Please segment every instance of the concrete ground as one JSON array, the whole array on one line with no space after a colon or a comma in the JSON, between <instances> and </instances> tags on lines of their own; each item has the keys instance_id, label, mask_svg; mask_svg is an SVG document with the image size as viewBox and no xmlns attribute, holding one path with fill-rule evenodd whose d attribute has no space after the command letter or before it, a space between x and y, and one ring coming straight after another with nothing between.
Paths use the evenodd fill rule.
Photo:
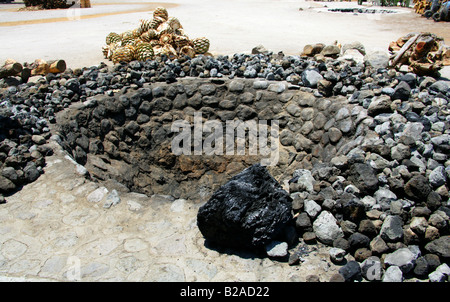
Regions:
<instances>
[{"instance_id":1,"label":"concrete ground","mask_svg":"<svg viewBox=\"0 0 450 302\"><path fill-rule=\"evenodd\" d=\"M37 181L24 187L21 191L7 198L7 203L0 205L0 281L76 281L89 282L96 281L157 282L161 281L188 282L273 282L306 281L306 276L315 274L323 281L327 281L340 267L329 262L328 248L320 244L308 246L309 253L303 256L305 261L300 265L290 266L285 262L274 261L248 253L223 253L206 246L203 237L196 225L196 217L200 204L161 195L150 197L135 193L119 193L120 202L107 208L109 191L101 185L87 180L79 172L79 168L55 142L51 140L50 144L55 149L54 155L47 157L45 172Z\"/></svg>"},{"instance_id":2,"label":"concrete ground","mask_svg":"<svg viewBox=\"0 0 450 302\"><path fill-rule=\"evenodd\" d=\"M42 11L17 11L24 4L0 4L0 63L10 57L19 62L31 62L37 59L64 59L70 68L96 65L105 60L100 49L105 43L105 37L110 32L121 32L138 27L139 19L150 19L155 6L161 5L167 7L170 16L178 17L188 35L192 38L204 36L209 38L211 43L210 51L214 54L232 54L240 52L250 52L253 47L261 44L275 52L282 51L287 54L299 54L306 44L319 42L330 44L337 40L341 44L357 41L363 42L367 50L387 50L389 43L408 33L415 31L430 31L442 36L446 41L450 41L450 23L437 23L419 16L409 8L393 8L398 14L376 14L370 15L327 12L323 7L358 7L357 2L320 2L300 0L248 0L244 1L232 0L161 0L156 3L143 0L128 1L120 0L91 0L92 8Z\"/></svg>"}]
</instances>

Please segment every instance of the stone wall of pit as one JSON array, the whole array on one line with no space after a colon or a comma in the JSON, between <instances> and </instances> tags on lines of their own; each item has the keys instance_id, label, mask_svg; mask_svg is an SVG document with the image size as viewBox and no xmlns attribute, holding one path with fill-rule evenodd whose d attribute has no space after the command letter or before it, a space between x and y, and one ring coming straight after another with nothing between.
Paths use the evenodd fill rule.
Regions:
<instances>
[{"instance_id":1,"label":"stone wall of pit","mask_svg":"<svg viewBox=\"0 0 450 302\"><path fill-rule=\"evenodd\" d=\"M213 79L183 78L174 83L146 83L140 88L129 88L103 95L89 97L85 102L76 104L57 116L64 147L77 162L85 166L92 178L120 188L150 195L157 193L198 201L206 201L216 189L245 168L260 161L261 156L193 155L174 155L171 149L171 141L177 133L171 131L172 123L177 120L186 120L193 126L194 113L201 112L204 120L217 120L224 124L230 120L279 120L280 154L278 164L268 169L274 177L281 182L291 178L295 169L311 169L317 163L334 161L339 168L339 156L347 153L356 146L377 137L368 127L367 111L356 103L350 103L346 97L338 96L326 98L316 94L309 88L292 85L286 82L246 79Z\"/></svg>"}]
</instances>

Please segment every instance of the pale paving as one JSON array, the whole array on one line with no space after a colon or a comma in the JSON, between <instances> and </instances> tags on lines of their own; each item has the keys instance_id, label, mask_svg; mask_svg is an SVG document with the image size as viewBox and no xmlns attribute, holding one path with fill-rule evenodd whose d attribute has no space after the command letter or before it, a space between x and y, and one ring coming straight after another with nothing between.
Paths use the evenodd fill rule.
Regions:
<instances>
[{"instance_id":1,"label":"pale paving","mask_svg":"<svg viewBox=\"0 0 450 302\"><path fill-rule=\"evenodd\" d=\"M175 200L168 196L147 196L135 193L119 193L120 202L108 208L104 207L108 194L102 185L88 180L79 173L81 166L77 167L55 141L51 140L55 153L48 157L45 172L38 180L6 199L7 203L0 205L0 281L209 281L305 281L306 275L317 274L321 281L328 281L331 275L339 268L329 263L328 248L322 247L304 257L306 261L299 265L293 266L266 258L259 258L243 253L239 255L224 253L205 247L204 240L196 225L196 214L201 204L181 199Z\"/></svg>"}]
</instances>

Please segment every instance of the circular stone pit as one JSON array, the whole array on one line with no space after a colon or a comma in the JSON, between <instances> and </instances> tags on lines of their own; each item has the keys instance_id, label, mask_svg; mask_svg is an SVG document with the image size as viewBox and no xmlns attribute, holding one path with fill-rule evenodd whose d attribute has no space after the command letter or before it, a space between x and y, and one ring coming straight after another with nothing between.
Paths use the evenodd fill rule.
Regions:
<instances>
[{"instance_id":1,"label":"circular stone pit","mask_svg":"<svg viewBox=\"0 0 450 302\"><path fill-rule=\"evenodd\" d=\"M442 265L448 262L449 214L448 195L449 108L448 82L382 68L372 68L369 63L357 63L352 59L337 60L329 58L319 62L311 58L265 54L214 58L200 57L192 60L172 61L163 58L159 61L135 62L108 67L101 65L48 76L34 83L10 85L3 81L2 99L13 100L27 112L42 117L46 111L48 119L59 130L51 132L64 148L80 165L84 165L86 176L119 190L142 192L150 195L161 193L199 203L205 202L214 191L231 177L262 158L243 156L175 156L170 148L174 135L171 125L178 120L187 121L191 126L196 112L202 112L203 121L256 120L279 120L279 163L269 171L284 187L292 198L293 213L300 242L317 240L347 251L347 257L361 263L371 255L382 259L400 248L408 247L418 259L432 253ZM334 238L322 238L322 231L331 221L333 229L339 226ZM348 275L356 266L350 260L351 266L342 270L349 280L362 274ZM307 70L315 70L315 76L321 79L312 85ZM217 77L210 77L211 69L217 69Z\"/></svg>"}]
</instances>

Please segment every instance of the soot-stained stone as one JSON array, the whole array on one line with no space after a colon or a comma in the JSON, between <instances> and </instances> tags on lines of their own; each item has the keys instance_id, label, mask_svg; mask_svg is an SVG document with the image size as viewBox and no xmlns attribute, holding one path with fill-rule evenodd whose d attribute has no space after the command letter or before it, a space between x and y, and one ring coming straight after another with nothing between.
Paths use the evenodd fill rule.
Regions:
<instances>
[{"instance_id":1,"label":"soot-stained stone","mask_svg":"<svg viewBox=\"0 0 450 302\"><path fill-rule=\"evenodd\" d=\"M282 240L288 224L292 221L291 206L292 200L290 196L270 174L264 166L257 164L244 170L233 178L214 193L207 203L200 207L197 217L197 224L204 237L211 242L226 247L237 247L260 248L274 240Z\"/></svg>"}]
</instances>

